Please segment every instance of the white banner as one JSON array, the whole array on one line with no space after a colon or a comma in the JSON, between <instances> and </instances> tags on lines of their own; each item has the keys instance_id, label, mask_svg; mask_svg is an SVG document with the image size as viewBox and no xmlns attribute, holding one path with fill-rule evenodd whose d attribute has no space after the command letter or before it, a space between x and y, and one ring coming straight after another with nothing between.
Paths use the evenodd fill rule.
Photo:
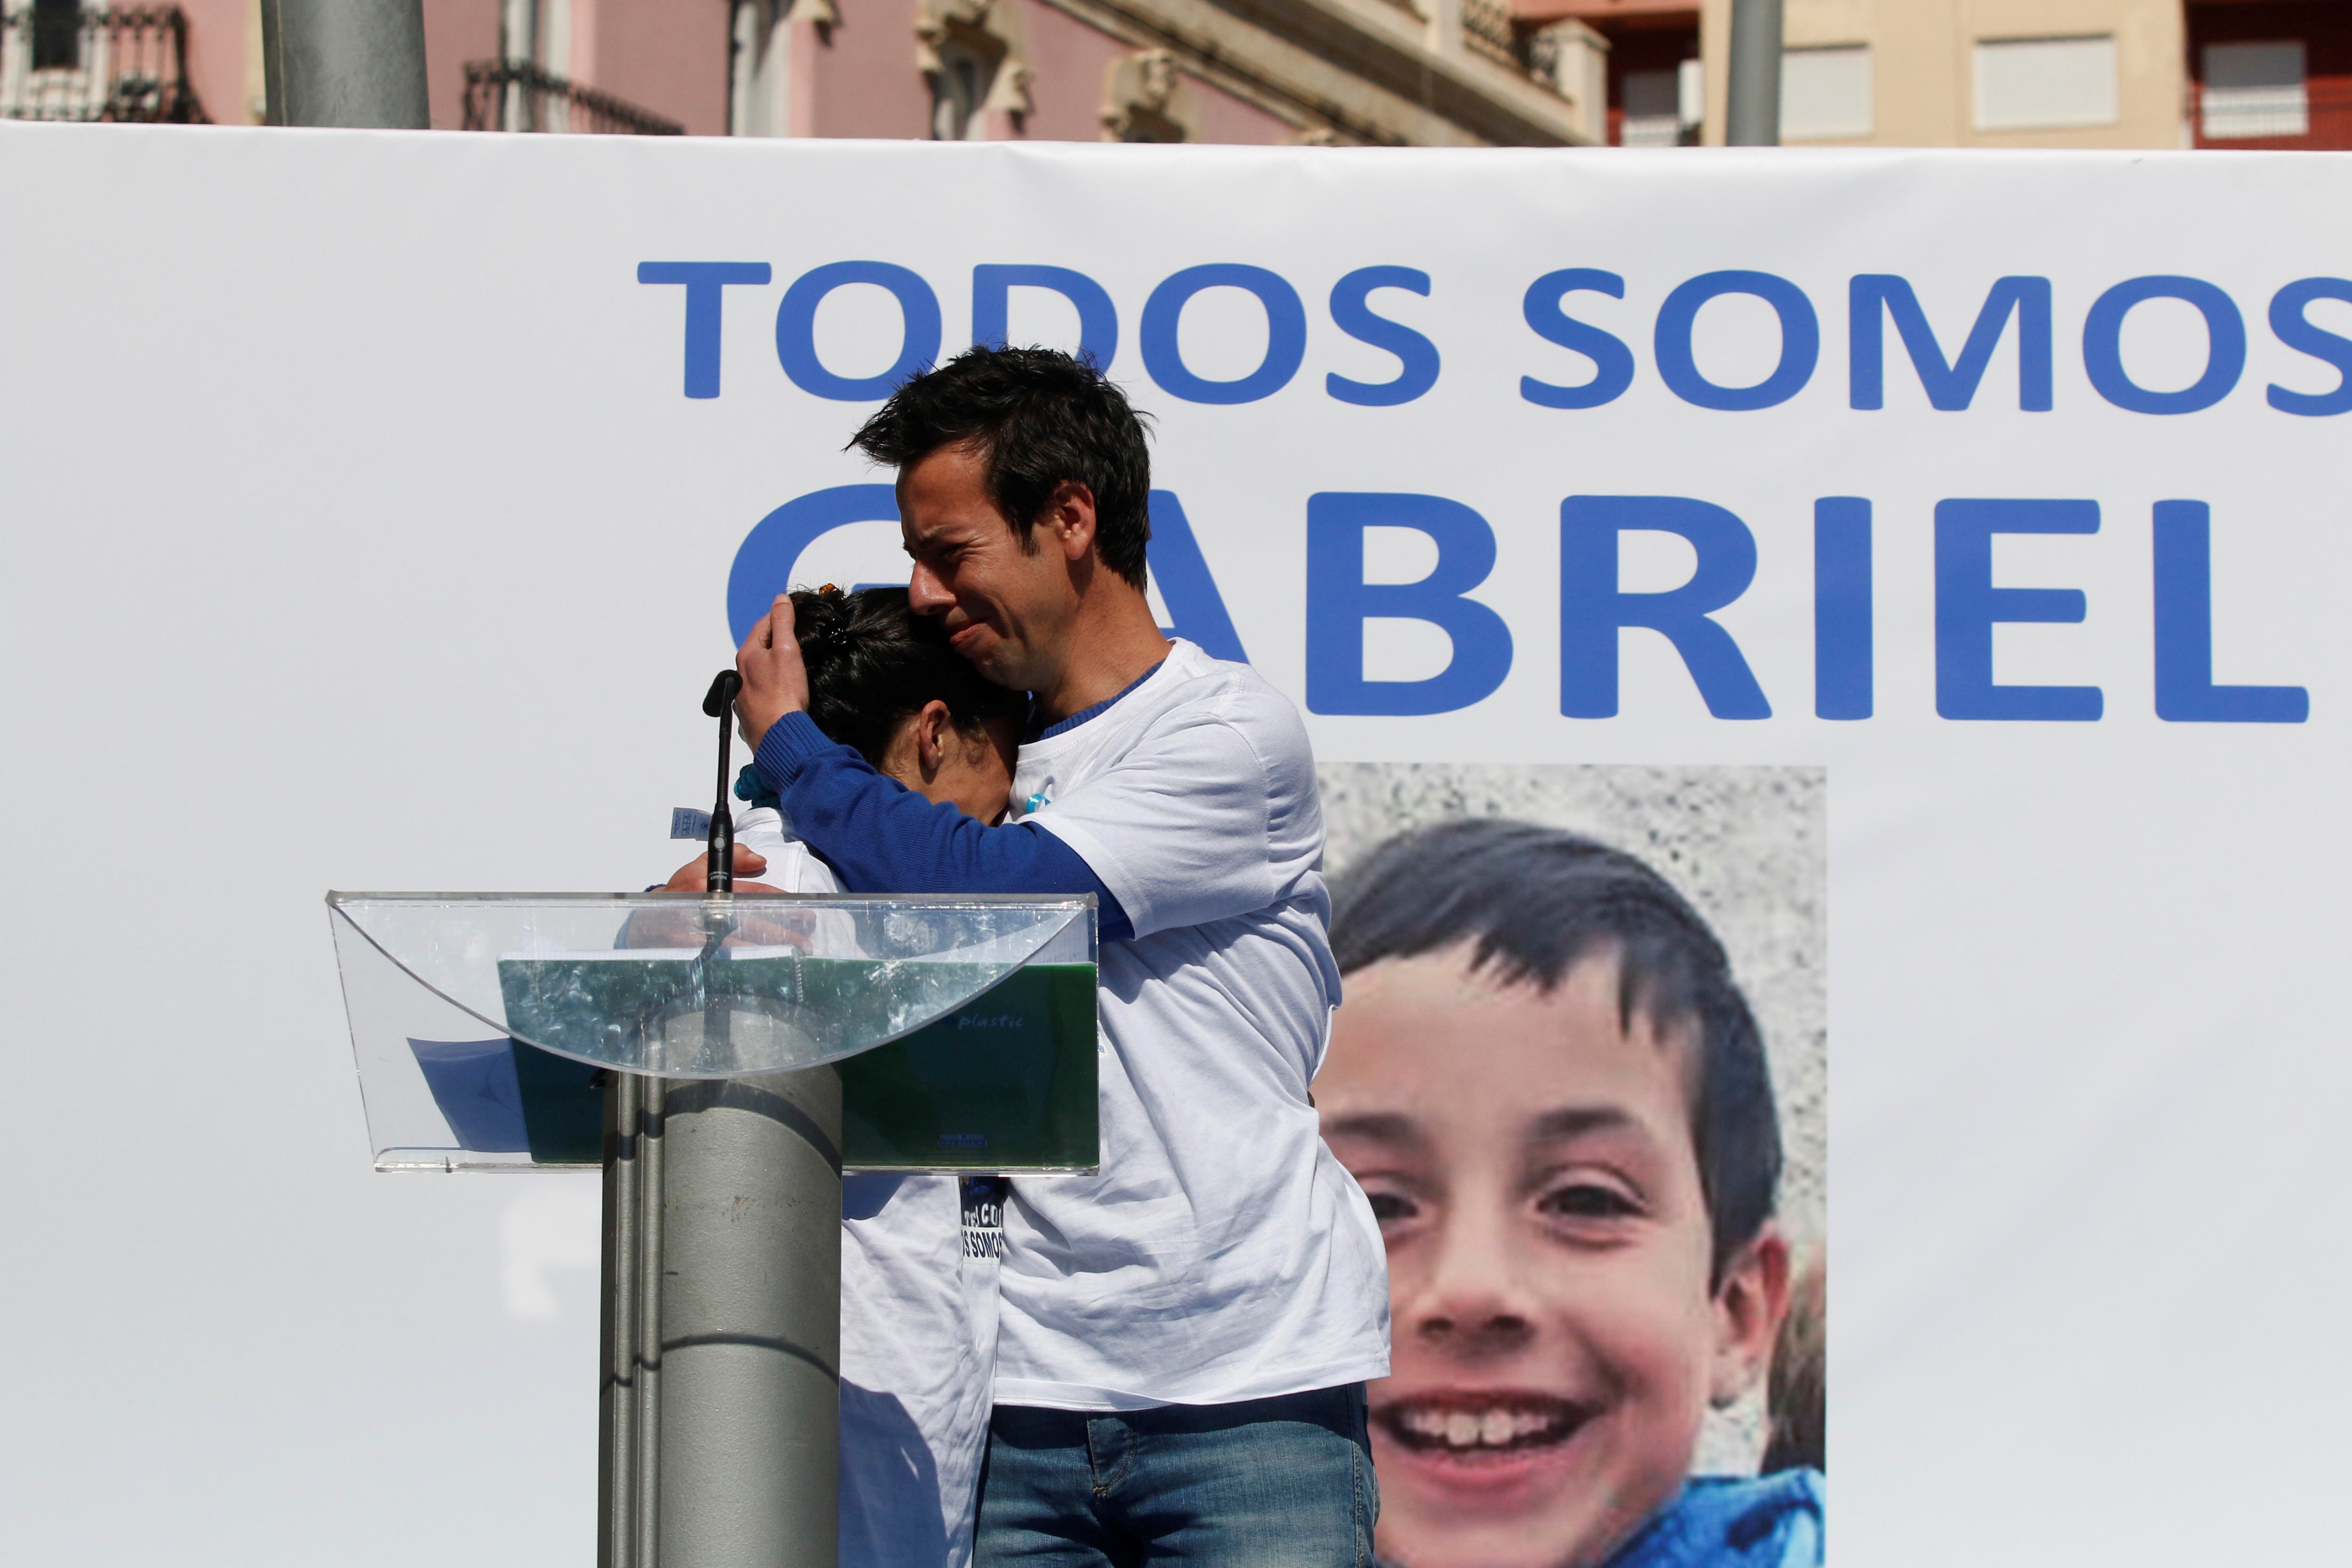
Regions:
<instances>
[{"instance_id":1,"label":"white banner","mask_svg":"<svg viewBox=\"0 0 2352 1568\"><path fill-rule=\"evenodd\" d=\"M2352 402L2352 162L2334 155L1387 152L643 140L0 126L0 474L8 497L6 797L11 1555L70 1563L579 1563L593 1552L593 1183L382 1178L370 1174L320 894L336 889L637 888L687 857L661 837L672 805L708 804L703 688L757 605L788 583L904 581L888 482L843 445L896 378L980 338L1092 351L1154 422L1154 587L1175 630L1262 669L1306 710L1324 773L1335 869L1406 824L1496 814L1589 831L1646 858L1716 924L1766 1028L1790 1159L1780 1217L1806 1258L1836 1234L1833 1544L1846 1565L2330 1561L2345 1345L2347 1043L2333 986L2352 842L2332 801L2345 769L2346 414ZM1754 1464L1753 1402L1693 1463Z\"/></svg>"}]
</instances>

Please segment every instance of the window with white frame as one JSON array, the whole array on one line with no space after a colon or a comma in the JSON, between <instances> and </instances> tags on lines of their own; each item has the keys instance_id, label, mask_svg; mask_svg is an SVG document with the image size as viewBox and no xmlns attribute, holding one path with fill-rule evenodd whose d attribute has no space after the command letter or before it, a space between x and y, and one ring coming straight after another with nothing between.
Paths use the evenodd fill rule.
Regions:
<instances>
[{"instance_id":1,"label":"window with white frame","mask_svg":"<svg viewBox=\"0 0 2352 1568\"><path fill-rule=\"evenodd\" d=\"M1690 142L1704 116L1704 83L1700 61L1693 58L1672 70L1634 70L1626 72L1621 82L1619 143L1629 148L1674 147Z\"/></svg>"},{"instance_id":2,"label":"window with white frame","mask_svg":"<svg viewBox=\"0 0 2352 1568\"><path fill-rule=\"evenodd\" d=\"M945 141L979 140L985 135L980 110L986 105L994 79L998 60L981 52L959 35L951 31L936 45L940 68L931 76L933 100L931 139Z\"/></svg>"},{"instance_id":3,"label":"window with white frame","mask_svg":"<svg viewBox=\"0 0 2352 1568\"><path fill-rule=\"evenodd\" d=\"M1679 144L1680 121L1676 75L1670 70L1628 71L1622 79L1620 143L1626 147L1668 147Z\"/></svg>"},{"instance_id":4,"label":"window with white frame","mask_svg":"<svg viewBox=\"0 0 2352 1568\"><path fill-rule=\"evenodd\" d=\"M98 107L107 95L107 34L102 13L86 13L79 0L0 0L0 118L80 120L99 117Z\"/></svg>"},{"instance_id":5,"label":"window with white frame","mask_svg":"<svg viewBox=\"0 0 2352 1568\"><path fill-rule=\"evenodd\" d=\"M1979 41L1974 49L1974 123L1978 131L2053 129L2114 124L2119 117L2118 60L2114 35Z\"/></svg>"},{"instance_id":6,"label":"window with white frame","mask_svg":"<svg viewBox=\"0 0 2352 1568\"><path fill-rule=\"evenodd\" d=\"M31 50L29 65L33 70L79 68L82 65L81 0L33 0L29 7Z\"/></svg>"},{"instance_id":7,"label":"window with white frame","mask_svg":"<svg viewBox=\"0 0 2352 1568\"><path fill-rule=\"evenodd\" d=\"M782 137L790 134L790 63L792 0L734 0L730 101L730 134L746 137Z\"/></svg>"},{"instance_id":8,"label":"window with white frame","mask_svg":"<svg viewBox=\"0 0 2352 1568\"><path fill-rule=\"evenodd\" d=\"M1867 45L1788 48L1781 57L1780 135L1783 142L1868 136L1874 129L1874 100L1871 51Z\"/></svg>"},{"instance_id":9,"label":"window with white frame","mask_svg":"<svg viewBox=\"0 0 2352 1568\"><path fill-rule=\"evenodd\" d=\"M2299 40L2213 44L2202 48L2200 132L2205 140L2302 137L2310 133L2305 43Z\"/></svg>"}]
</instances>

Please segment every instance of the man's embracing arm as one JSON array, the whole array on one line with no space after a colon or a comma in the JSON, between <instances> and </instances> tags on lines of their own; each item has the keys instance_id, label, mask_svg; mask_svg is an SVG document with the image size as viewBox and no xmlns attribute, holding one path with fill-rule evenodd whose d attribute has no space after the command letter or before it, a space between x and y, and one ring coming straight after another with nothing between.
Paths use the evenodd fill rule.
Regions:
<instances>
[{"instance_id":1,"label":"man's embracing arm","mask_svg":"<svg viewBox=\"0 0 2352 1568\"><path fill-rule=\"evenodd\" d=\"M761 777L779 796L793 834L810 846L850 890L873 892L1096 894L1099 903L1099 935L1106 941L1127 940L1134 931L1118 900L1076 851L1033 822L990 827L946 803L933 803L873 768L856 749L829 741L803 711L793 710L771 722L759 739L754 760Z\"/></svg>"}]
</instances>

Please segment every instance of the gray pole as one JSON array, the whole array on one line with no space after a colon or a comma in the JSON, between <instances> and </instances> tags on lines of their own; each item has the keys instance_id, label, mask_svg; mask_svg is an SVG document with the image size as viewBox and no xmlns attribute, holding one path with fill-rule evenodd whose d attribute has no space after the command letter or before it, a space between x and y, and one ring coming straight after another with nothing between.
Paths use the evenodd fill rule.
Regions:
<instances>
[{"instance_id":1,"label":"gray pole","mask_svg":"<svg viewBox=\"0 0 2352 1568\"><path fill-rule=\"evenodd\" d=\"M638 1355L644 1159L643 1079L616 1071L608 1075L604 1096L602 1345L604 1366L600 1394L599 1568L635 1568L637 1476L637 1407L641 1372Z\"/></svg>"},{"instance_id":2,"label":"gray pole","mask_svg":"<svg viewBox=\"0 0 2352 1568\"><path fill-rule=\"evenodd\" d=\"M841 1086L837 1070L825 1068L750 1079L669 1081L662 1114L658 1453L657 1467L656 1540L659 1568L836 1568L837 1542Z\"/></svg>"},{"instance_id":3,"label":"gray pole","mask_svg":"<svg viewBox=\"0 0 2352 1568\"><path fill-rule=\"evenodd\" d=\"M260 0L268 124L423 130L429 124L422 0Z\"/></svg>"},{"instance_id":4,"label":"gray pole","mask_svg":"<svg viewBox=\"0 0 2352 1568\"><path fill-rule=\"evenodd\" d=\"M1727 145L1771 146L1780 142L1782 0L1732 0L1727 80Z\"/></svg>"},{"instance_id":5,"label":"gray pole","mask_svg":"<svg viewBox=\"0 0 2352 1568\"><path fill-rule=\"evenodd\" d=\"M661 1418L662 1306L666 1261L664 1248L667 1080L649 1077L642 1087L637 1199L635 1384L633 1396L635 1455L631 1557L635 1568L658 1568L658 1477Z\"/></svg>"}]
</instances>

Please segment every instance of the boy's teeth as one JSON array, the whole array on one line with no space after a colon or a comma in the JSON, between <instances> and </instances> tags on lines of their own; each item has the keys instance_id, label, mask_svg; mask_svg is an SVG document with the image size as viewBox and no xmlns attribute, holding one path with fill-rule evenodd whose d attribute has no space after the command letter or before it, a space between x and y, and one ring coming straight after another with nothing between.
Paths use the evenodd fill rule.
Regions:
<instances>
[{"instance_id":1,"label":"boy's teeth","mask_svg":"<svg viewBox=\"0 0 2352 1568\"><path fill-rule=\"evenodd\" d=\"M1400 1425L1412 1435L1458 1449L1506 1447L1517 1441L1551 1431L1559 1423L1559 1416L1532 1411L1492 1408L1482 1411L1423 1407L1403 1410Z\"/></svg>"}]
</instances>

